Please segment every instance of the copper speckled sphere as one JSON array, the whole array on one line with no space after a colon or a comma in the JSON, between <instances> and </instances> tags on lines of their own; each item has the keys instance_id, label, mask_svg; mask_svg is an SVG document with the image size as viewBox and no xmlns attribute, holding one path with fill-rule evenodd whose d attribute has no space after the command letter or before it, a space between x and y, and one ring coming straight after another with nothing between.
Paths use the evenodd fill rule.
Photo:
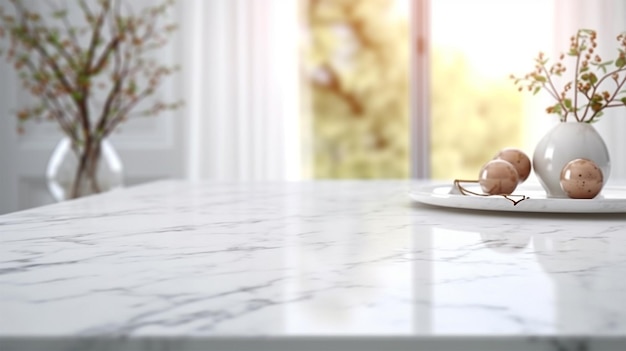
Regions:
<instances>
[{"instance_id":1,"label":"copper speckled sphere","mask_svg":"<svg viewBox=\"0 0 626 351\"><path fill-rule=\"evenodd\" d=\"M490 161L484 165L479 174L479 183L484 193L494 195L507 195L512 193L518 184L519 179L518 174L514 166L506 160L496 159Z\"/></svg>"},{"instance_id":2,"label":"copper speckled sphere","mask_svg":"<svg viewBox=\"0 0 626 351\"><path fill-rule=\"evenodd\" d=\"M531 162L529 158L525 153L518 149L512 148L505 148L500 151L493 159L501 159L507 161L512 164L515 168L518 174L519 178L519 183L523 182L527 179L531 172Z\"/></svg>"},{"instance_id":3,"label":"copper speckled sphere","mask_svg":"<svg viewBox=\"0 0 626 351\"><path fill-rule=\"evenodd\" d=\"M561 172L560 179L561 177L560 184L562 189L570 198L579 199L591 199L597 196L600 192L603 186L603 175L601 170L593 161L586 159L575 159L565 165Z\"/></svg>"}]
</instances>

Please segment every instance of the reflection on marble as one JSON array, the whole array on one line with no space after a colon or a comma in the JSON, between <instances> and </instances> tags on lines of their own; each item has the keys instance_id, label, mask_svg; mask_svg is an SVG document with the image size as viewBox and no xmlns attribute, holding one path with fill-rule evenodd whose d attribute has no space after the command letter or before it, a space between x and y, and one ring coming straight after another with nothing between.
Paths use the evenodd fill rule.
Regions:
<instances>
[{"instance_id":1,"label":"reflection on marble","mask_svg":"<svg viewBox=\"0 0 626 351\"><path fill-rule=\"evenodd\" d=\"M193 183L165 181L36 209L0 216L0 350L61 349L140 350L154 348L184 350L209 349L250 350L311 349L364 350L374 349L487 350L626 350L626 220L623 215L556 215L474 212L433 208L411 202L406 193L420 183L400 181L323 181L296 183Z\"/></svg>"}]
</instances>

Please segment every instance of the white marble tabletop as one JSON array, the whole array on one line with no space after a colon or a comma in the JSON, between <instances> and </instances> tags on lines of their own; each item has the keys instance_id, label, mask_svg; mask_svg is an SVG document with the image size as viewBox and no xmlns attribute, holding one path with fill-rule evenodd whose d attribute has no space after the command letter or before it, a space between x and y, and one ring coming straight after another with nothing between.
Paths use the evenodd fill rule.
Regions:
<instances>
[{"instance_id":1,"label":"white marble tabletop","mask_svg":"<svg viewBox=\"0 0 626 351\"><path fill-rule=\"evenodd\" d=\"M552 351L626 350L626 219L624 215L564 215L499 213L442 209L412 203L406 192L420 183L407 181L316 181L297 183L192 183L181 181L163 181L67 202L0 216L0 350L461 350Z\"/></svg>"}]
</instances>

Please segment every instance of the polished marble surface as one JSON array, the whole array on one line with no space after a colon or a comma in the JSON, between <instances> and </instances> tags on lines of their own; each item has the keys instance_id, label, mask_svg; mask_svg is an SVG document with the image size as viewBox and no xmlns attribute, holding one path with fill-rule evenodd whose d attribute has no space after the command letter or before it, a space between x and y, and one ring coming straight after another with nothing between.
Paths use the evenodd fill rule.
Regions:
<instances>
[{"instance_id":1,"label":"polished marble surface","mask_svg":"<svg viewBox=\"0 0 626 351\"><path fill-rule=\"evenodd\" d=\"M626 215L600 215L527 214L443 209L417 204L408 197L408 192L423 183L404 181L326 181L282 183L192 183L180 181L163 181L92 197L0 216L0 350L70 349L139 350L147 349L308 350L414 349L419 346L433 350L626 350Z\"/></svg>"}]
</instances>

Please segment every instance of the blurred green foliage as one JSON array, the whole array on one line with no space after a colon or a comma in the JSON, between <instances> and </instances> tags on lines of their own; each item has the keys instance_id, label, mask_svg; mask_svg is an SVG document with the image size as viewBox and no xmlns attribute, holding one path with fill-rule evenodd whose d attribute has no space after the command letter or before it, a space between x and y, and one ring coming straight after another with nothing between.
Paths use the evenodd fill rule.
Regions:
<instances>
[{"instance_id":1,"label":"blurred green foliage","mask_svg":"<svg viewBox=\"0 0 626 351\"><path fill-rule=\"evenodd\" d=\"M461 52L444 52L435 47L432 54L431 65L432 70L431 91L431 177L435 179L477 179L481 167L496 155L500 149L507 147L520 147L524 133L523 112L523 97L512 87L508 78L490 79L480 76L468 64Z\"/></svg>"},{"instance_id":2,"label":"blurred green foliage","mask_svg":"<svg viewBox=\"0 0 626 351\"><path fill-rule=\"evenodd\" d=\"M393 0L354 1L350 0L311 0L308 5L307 10L310 38L306 65L311 91L314 161L313 173L315 178L403 178L409 175L409 105L408 101L409 77L409 55L408 50L409 26L406 18L399 18L392 10Z\"/></svg>"},{"instance_id":3,"label":"blurred green foliage","mask_svg":"<svg viewBox=\"0 0 626 351\"><path fill-rule=\"evenodd\" d=\"M311 97L313 139L313 178L405 178L409 176L409 70L409 19L393 11L394 0L308 0L305 13L309 28L309 43L305 57L305 65ZM431 176L436 179L475 178L481 166L495 155L500 148L519 144L522 133L522 100L505 76L499 81L492 82L473 75L462 55L441 52L435 49L432 58Z\"/></svg>"}]
</instances>

